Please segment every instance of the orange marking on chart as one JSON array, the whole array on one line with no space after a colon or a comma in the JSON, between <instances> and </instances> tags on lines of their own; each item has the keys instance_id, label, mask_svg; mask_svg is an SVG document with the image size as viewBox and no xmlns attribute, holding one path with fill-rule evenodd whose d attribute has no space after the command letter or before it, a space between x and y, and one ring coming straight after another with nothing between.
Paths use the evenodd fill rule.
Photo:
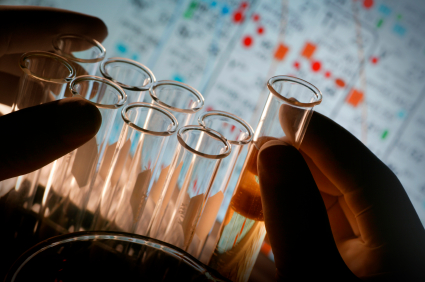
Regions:
<instances>
[{"instance_id":1,"label":"orange marking on chart","mask_svg":"<svg viewBox=\"0 0 425 282\"><path fill-rule=\"evenodd\" d=\"M356 107L362 102L364 98L364 94L360 91L353 88L350 93L347 99L347 103L348 103L353 106Z\"/></svg>"},{"instance_id":2,"label":"orange marking on chart","mask_svg":"<svg viewBox=\"0 0 425 282\"><path fill-rule=\"evenodd\" d=\"M281 43L280 43L274 55L275 59L281 61L284 59L289 50L289 48Z\"/></svg>"},{"instance_id":3,"label":"orange marking on chart","mask_svg":"<svg viewBox=\"0 0 425 282\"><path fill-rule=\"evenodd\" d=\"M302 56L308 59L311 59L314 54L314 53L316 49L316 45L312 43L308 42L307 41L301 53Z\"/></svg>"},{"instance_id":4,"label":"orange marking on chart","mask_svg":"<svg viewBox=\"0 0 425 282\"><path fill-rule=\"evenodd\" d=\"M335 84L339 87L345 87L345 83L344 80L343 80L339 78L338 78L336 79L335 80Z\"/></svg>"}]
</instances>

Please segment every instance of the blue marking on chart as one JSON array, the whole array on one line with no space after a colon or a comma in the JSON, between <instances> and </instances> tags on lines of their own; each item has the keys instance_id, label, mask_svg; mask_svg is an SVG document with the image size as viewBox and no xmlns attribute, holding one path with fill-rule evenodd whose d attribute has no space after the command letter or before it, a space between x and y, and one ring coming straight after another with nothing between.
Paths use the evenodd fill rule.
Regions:
<instances>
[{"instance_id":1,"label":"blue marking on chart","mask_svg":"<svg viewBox=\"0 0 425 282\"><path fill-rule=\"evenodd\" d=\"M387 16L391 14L392 10L387 6L383 4L381 4L379 8L379 12L380 12L385 15Z\"/></svg>"},{"instance_id":2,"label":"blue marking on chart","mask_svg":"<svg viewBox=\"0 0 425 282\"><path fill-rule=\"evenodd\" d=\"M399 24L395 24L393 29L394 33L398 34L400 36L404 36L406 32L406 29L402 26Z\"/></svg>"},{"instance_id":3,"label":"blue marking on chart","mask_svg":"<svg viewBox=\"0 0 425 282\"><path fill-rule=\"evenodd\" d=\"M222 9L222 14L224 15L229 13L230 11L228 7L227 6L223 6Z\"/></svg>"},{"instance_id":4,"label":"blue marking on chart","mask_svg":"<svg viewBox=\"0 0 425 282\"><path fill-rule=\"evenodd\" d=\"M176 81L183 82L184 82L184 78L180 75L179 74L175 74L172 79Z\"/></svg>"},{"instance_id":5,"label":"blue marking on chart","mask_svg":"<svg viewBox=\"0 0 425 282\"><path fill-rule=\"evenodd\" d=\"M122 53L126 53L127 49L127 48L124 44L120 43L118 44L117 45L117 50Z\"/></svg>"},{"instance_id":6,"label":"blue marking on chart","mask_svg":"<svg viewBox=\"0 0 425 282\"><path fill-rule=\"evenodd\" d=\"M404 118L406 116L406 112L402 110L400 110L397 115L399 118Z\"/></svg>"}]
</instances>

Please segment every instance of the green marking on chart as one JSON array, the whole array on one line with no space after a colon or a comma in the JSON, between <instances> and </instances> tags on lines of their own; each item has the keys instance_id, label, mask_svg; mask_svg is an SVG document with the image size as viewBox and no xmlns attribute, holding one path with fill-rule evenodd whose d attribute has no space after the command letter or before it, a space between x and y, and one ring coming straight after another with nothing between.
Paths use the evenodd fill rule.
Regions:
<instances>
[{"instance_id":1,"label":"green marking on chart","mask_svg":"<svg viewBox=\"0 0 425 282\"><path fill-rule=\"evenodd\" d=\"M381 138L381 139L385 139L388 135L389 131L387 130L386 130L382 133Z\"/></svg>"},{"instance_id":2,"label":"green marking on chart","mask_svg":"<svg viewBox=\"0 0 425 282\"><path fill-rule=\"evenodd\" d=\"M377 22L377 28L380 28L382 25L384 21L385 20L381 19Z\"/></svg>"},{"instance_id":3,"label":"green marking on chart","mask_svg":"<svg viewBox=\"0 0 425 282\"><path fill-rule=\"evenodd\" d=\"M192 1L189 5L187 9L184 13L184 17L188 19L192 18L193 15L195 11L198 6L198 2L196 1Z\"/></svg>"},{"instance_id":4,"label":"green marking on chart","mask_svg":"<svg viewBox=\"0 0 425 282\"><path fill-rule=\"evenodd\" d=\"M402 15L400 14L397 15L397 20L401 20L402 19Z\"/></svg>"}]
</instances>

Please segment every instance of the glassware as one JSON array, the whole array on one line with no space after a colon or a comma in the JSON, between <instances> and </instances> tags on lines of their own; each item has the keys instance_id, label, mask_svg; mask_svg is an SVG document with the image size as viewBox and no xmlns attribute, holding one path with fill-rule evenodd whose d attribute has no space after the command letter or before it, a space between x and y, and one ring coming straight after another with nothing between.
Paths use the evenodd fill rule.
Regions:
<instances>
[{"instance_id":1,"label":"glassware","mask_svg":"<svg viewBox=\"0 0 425 282\"><path fill-rule=\"evenodd\" d=\"M94 232L81 232L54 237L38 244L30 249L15 262L4 281L9 282L32 281L144 281L228 281L214 270L203 264L190 255L172 245L148 237L125 233L96 231Z\"/></svg>"},{"instance_id":2,"label":"glassware","mask_svg":"<svg viewBox=\"0 0 425 282\"><path fill-rule=\"evenodd\" d=\"M202 126L215 130L224 136L232 146L232 152L228 157L224 158L218 170L216 179L213 184L202 215L195 232L194 238L192 242L191 250L195 250L192 254L202 261L201 256L205 261L209 261L218 239L218 230L212 232L213 225L216 223L218 213L224 214L228 207L229 202L226 200L231 198L234 188L228 186L238 159L243 147L251 142L254 134L251 126L246 122L233 114L221 111L210 111L201 115L198 119L198 123Z\"/></svg>"},{"instance_id":3,"label":"glassware","mask_svg":"<svg viewBox=\"0 0 425 282\"><path fill-rule=\"evenodd\" d=\"M86 75L95 75L98 67L98 64L105 58L106 52L105 48L96 40L81 35L69 34L62 34L53 39L52 44L55 52L69 60L73 65L77 72L77 76Z\"/></svg>"},{"instance_id":4,"label":"glassware","mask_svg":"<svg viewBox=\"0 0 425 282\"><path fill-rule=\"evenodd\" d=\"M135 102L142 102L146 93L149 89L151 84L156 81L154 74L145 66L137 62L128 59L115 57L117 58L110 58L102 62L100 66L100 71L103 77L116 83L124 90L127 95L127 104ZM124 121L121 116L121 114L117 114L112 127L105 153L105 159L99 172L105 180L106 179L117 144L121 131L124 125Z\"/></svg>"},{"instance_id":5,"label":"glassware","mask_svg":"<svg viewBox=\"0 0 425 282\"><path fill-rule=\"evenodd\" d=\"M320 104L322 96L319 90L311 84L298 78L287 76L275 76L270 79L267 85L270 92L264 108L246 159L239 178L224 220L221 227L218 243L209 264L223 275L233 281L247 281L257 257L266 232L264 222L257 170L257 157L259 150L268 140L277 139L282 140L298 149L304 136L315 105Z\"/></svg>"},{"instance_id":6,"label":"glassware","mask_svg":"<svg viewBox=\"0 0 425 282\"><path fill-rule=\"evenodd\" d=\"M91 103L97 107L101 114L102 120L100 128L95 136L83 145L67 155L56 161L49 177L41 203L40 216L44 217L62 233L71 232L90 229L93 219L93 214L99 202L104 181L99 175L99 169L102 165L105 157L104 151L114 118L119 108L123 106L126 100L126 94L118 85L111 81L103 78L88 75L75 78L69 86L74 96L85 97Z\"/></svg>"},{"instance_id":7,"label":"glassware","mask_svg":"<svg viewBox=\"0 0 425 282\"><path fill-rule=\"evenodd\" d=\"M160 200L168 196L171 200L162 202L154 211L154 221L159 221L159 230L152 230L151 234L156 238L170 243L187 251L193 238L195 229L197 225L205 203L215 178L222 159L228 156L231 151L230 143L219 133L211 129L200 126L185 126L178 130L177 137L179 144L172 162L170 171L167 176L165 183L165 187L161 196ZM165 203L165 217L158 217L158 212Z\"/></svg>"},{"instance_id":8,"label":"glassware","mask_svg":"<svg viewBox=\"0 0 425 282\"><path fill-rule=\"evenodd\" d=\"M180 82L167 80L162 80L152 84L149 92L154 104L158 105L166 109L175 116L179 124L178 129L191 123L195 117L196 113L202 109L204 105L204 99L200 92L190 86ZM155 180L155 190L161 190L165 184L166 176L168 175L169 169L177 148L178 144L177 138L170 138L163 154L157 174L154 176ZM165 198L162 199L163 203L161 206L162 207L157 216L161 219L164 215L166 204L172 195L166 194ZM157 222L154 222L154 230L158 229Z\"/></svg>"},{"instance_id":9,"label":"glassware","mask_svg":"<svg viewBox=\"0 0 425 282\"><path fill-rule=\"evenodd\" d=\"M100 206L97 212L96 226L92 230L102 230L106 229L130 232L145 235L155 207L162 192L162 187L155 187L160 190L152 189L154 181L153 176L156 171L163 152L170 138L176 131L178 123L174 116L166 110L158 106L147 103L136 102L128 105L123 108L121 116L125 124L120 136L116 152L114 154L111 166L103 188Z\"/></svg>"},{"instance_id":10,"label":"glassware","mask_svg":"<svg viewBox=\"0 0 425 282\"><path fill-rule=\"evenodd\" d=\"M12 111L16 111L22 109L61 99L64 97L67 86L70 81L75 78L75 70L68 60L58 55L47 52L39 51L25 53L20 57L19 66L23 72L20 79L18 91L16 98L12 106ZM15 202L14 204L29 210L33 209L33 203L39 183L45 184L46 180L45 176L40 169L25 175L5 180L1 182L1 197L6 201L9 193L16 194L9 199L19 199L19 202ZM48 171L51 165L47 165L43 171Z\"/></svg>"}]
</instances>

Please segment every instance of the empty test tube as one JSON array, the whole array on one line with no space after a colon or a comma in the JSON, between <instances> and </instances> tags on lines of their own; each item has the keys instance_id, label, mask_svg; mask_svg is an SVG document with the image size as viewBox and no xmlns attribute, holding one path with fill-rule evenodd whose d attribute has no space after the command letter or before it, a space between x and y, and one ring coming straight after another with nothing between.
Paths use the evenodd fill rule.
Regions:
<instances>
[{"instance_id":1,"label":"empty test tube","mask_svg":"<svg viewBox=\"0 0 425 282\"><path fill-rule=\"evenodd\" d=\"M86 75L95 75L97 71L100 62L105 58L106 52L105 48L97 40L80 35L70 34L62 34L53 39L53 47L56 53L66 58L71 61L75 68L77 72L77 76Z\"/></svg>"},{"instance_id":2,"label":"empty test tube","mask_svg":"<svg viewBox=\"0 0 425 282\"><path fill-rule=\"evenodd\" d=\"M155 208L158 203L163 187L155 186L153 176L158 168L162 153L169 140L176 131L178 123L174 116L163 108L147 103L136 102L128 105L123 108L121 115L125 124L121 133L117 151L114 155L111 168L102 193L100 211L100 216L95 229L105 229L135 233L145 236Z\"/></svg>"},{"instance_id":3,"label":"empty test tube","mask_svg":"<svg viewBox=\"0 0 425 282\"><path fill-rule=\"evenodd\" d=\"M19 65L22 71L19 84L18 92L11 110L16 111L22 109L61 99L64 97L66 89L70 81L75 78L75 70L70 62L61 56L47 52L37 51L24 53L20 58ZM49 164L42 168L31 173L3 181L1 185L5 191L13 188L21 194L20 198L23 202L14 204L22 206L37 213L40 207L40 202L34 202L34 198L39 185L44 186L47 184L47 180L52 164Z\"/></svg>"},{"instance_id":4,"label":"empty test tube","mask_svg":"<svg viewBox=\"0 0 425 282\"><path fill-rule=\"evenodd\" d=\"M211 129L200 126L189 126L183 127L178 130L177 137L179 144L176 151L170 171L167 176L164 192L161 198L167 193L171 193L173 200L161 203L166 205L165 217L157 217L157 210L160 210L160 205L156 208L154 220L162 221L158 226L165 225L165 230L159 232L152 229L151 236L172 244L185 250L189 247L205 203L215 178L222 159L228 156L231 151L230 143L219 133Z\"/></svg>"},{"instance_id":5,"label":"empty test tube","mask_svg":"<svg viewBox=\"0 0 425 282\"><path fill-rule=\"evenodd\" d=\"M204 99L200 92L188 85L180 82L167 80L162 80L152 84L149 92L154 104L161 106L171 112L176 118L179 124L179 128L186 125L191 124L195 117L196 113L202 109L204 105ZM169 171L170 165L177 148L178 144L177 138L170 138L163 154L157 174L155 176L155 185L158 186L163 187L165 184L166 177ZM160 232L164 231L165 226L156 226L160 221L155 221L153 229L157 230L160 227ZM158 216L159 217L163 217L164 215L166 204L163 204ZM171 199L171 194L167 193L162 201L166 203Z\"/></svg>"},{"instance_id":6,"label":"empty test tube","mask_svg":"<svg viewBox=\"0 0 425 282\"><path fill-rule=\"evenodd\" d=\"M195 231L194 238L192 244L188 250L191 254L201 260L208 261L212 254L218 238L218 227L211 231L214 225L219 226L220 223L216 221L218 214L225 214L229 203L228 200L232 195L234 188L228 186L238 159L243 147L251 142L254 134L251 126L244 120L230 113L219 111L210 111L201 115L198 119L198 123L202 126L215 130L224 136L232 146L232 152L228 157L224 158L218 170L216 180L213 184L203 212Z\"/></svg>"},{"instance_id":7,"label":"empty test tube","mask_svg":"<svg viewBox=\"0 0 425 282\"><path fill-rule=\"evenodd\" d=\"M42 205L41 215L46 217L64 232L78 231L79 229L86 230L90 228L93 220L93 214L99 202L104 180L99 174L99 169L102 165L105 156L104 151L114 118L119 108L123 106L126 100L126 94L118 85L111 81L106 79L94 76L81 76L74 79L70 84L70 89L74 96L87 97L86 100L96 106L101 114L102 120L100 128L95 136L86 143L64 157L62 163L58 163L50 179L45 192Z\"/></svg>"},{"instance_id":8,"label":"empty test tube","mask_svg":"<svg viewBox=\"0 0 425 282\"><path fill-rule=\"evenodd\" d=\"M220 230L218 242L210 261L209 265L217 270L224 276L233 281L247 281L249 277L259 252L266 233L262 206L257 168L257 156L260 149L267 141L279 139L295 147L299 148L305 133L315 105L321 104L322 96L319 90L311 84L298 78L287 76L276 76L269 79L267 86L270 92L264 108L252 142L249 146L248 153Z\"/></svg>"},{"instance_id":9,"label":"empty test tube","mask_svg":"<svg viewBox=\"0 0 425 282\"><path fill-rule=\"evenodd\" d=\"M146 92L148 91L151 84L156 81L154 74L145 66L132 60L116 57L118 58L110 58L104 61L100 65L100 71L103 77L112 81L119 85L125 92L127 96L127 100L126 105L135 102L142 102ZM113 123L105 153L105 159L99 172L105 179L109 171L113 154L114 154L119 136L124 125L124 121L121 116L121 114L117 114Z\"/></svg>"}]
</instances>

